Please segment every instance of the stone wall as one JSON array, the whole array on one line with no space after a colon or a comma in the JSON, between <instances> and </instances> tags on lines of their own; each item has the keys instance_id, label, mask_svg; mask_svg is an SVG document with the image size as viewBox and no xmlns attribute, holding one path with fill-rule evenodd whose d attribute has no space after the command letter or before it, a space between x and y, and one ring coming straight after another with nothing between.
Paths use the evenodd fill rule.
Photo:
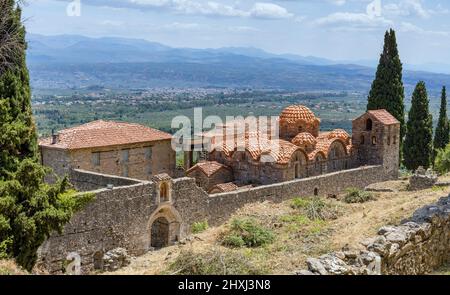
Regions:
<instances>
[{"instance_id":1,"label":"stone wall","mask_svg":"<svg viewBox=\"0 0 450 295\"><path fill-rule=\"evenodd\" d=\"M225 221L238 209L242 207L246 204L270 200L275 202L279 202L297 197L306 196L312 196L316 193L319 195L337 194L350 187L363 188L370 184L387 180L386 176L383 174L384 170L381 166L369 166L308 178L281 183L230 192L222 193L210 196L196 186L194 179L184 178L174 180L173 198L175 206L182 216L188 228L194 222L208 220L210 225L220 225Z\"/></svg>"},{"instance_id":2,"label":"stone wall","mask_svg":"<svg viewBox=\"0 0 450 295\"><path fill-rule=\"evenodd\" d=\"M279 202L295 197L310 196L316 192L320 195L336 194L350 187L362 188L372 183L387 180L382 166L369 166L305 179L241 190L233 192L210 195L196 185L195 179L189 178L174 179L171 184L171 192L168 200L162 200L156 186L161 184L153 182L142 182L92 173L91 179L86 171L74 171L75 182L80 188L101 187L115 180L118 185L123 180L127 186L115 187L111 189L103 188L94 192L97 198L83 210L75 215L65 228L63 234L53 234L39 250L40 263L52 273L61 273L68 254L75 252L81 255L82 271L87 273L93 270L95 265L103 265L97 260L109 251L118 248L124 248L132 255L140 255L161 245L166 245L183 239L190 234L191 225L195 222L207 220L210 225L219 225L226 221L236 210L247 204L269 200ZM164 232L164 241L152 239L152 232Z\"/></svg>"},{"instance_id":3,"label":"stone wall","mask_svg":"<svg viewBox=\"0 0 450 295\"><path fill-rule=\"evenodd\" d=\"M64 176L70 173L70 169L80 169L94 172L146 180L150 180L153 175L164 173L174 176L176 164L176 155L171 146L171 140L165 140L163 141L151 142L139 144L132 144L75 150L63 150L41 146L40 148L42 161L43 165L50 167L58 176ZM94 154L98 155L98 164L93 160Z\"/></svg>"},{"instance_id":4,"label":"stone wall","mask_svg":"<svg viewBox=\"0 0 450 295\"><path fill-rule=\"evenodd\" d=\"M77 191L84 192L96 190L106 188L110 185L114 187L118 187L127 186L133 185L141 183L141 181L117 176L103 174L97 173L76 169L69 172L70 181Z\"/></svg>"},{"instance_id":5,"label":"stone wall","mask_svg":"<svg viewBox=\"0 0 450 295\"><path fill-rule=\"evenodd\" d=\"M118 247L125 248L131 255L140 255L145 253L149 250L150 232L147 224L152 213L158 207L152 202L153 188L152 183L142 183L111 189L103 189L95 191L95 200L75 215L65 227L63 234L53 234L39 249L39 264L43 266L51 273L61 273L66 262L66 258L69 253L75 252L81 256L82 272L87 273L94 270L94 257L102 257L107 252Z\"/></svg>"},{"instance_id":6,"label":"stone wall","mask_svg":"<svg viewBox=\"0 0 450 295\"><path fill-rule=\"evenodd\" d=\"M440 199L436 204L423 207L415 212L412 217L403 221L399 226L385 226L380 229L377 236L362 242L366 250L354 251L348 249L324 255L317 259L311 258L307 260L309 270L300 271L299 274L319 274L323 275L366 274L407 275L417 275L429 273L446 263L450 262L450 196Z\"/></svg>"}]
</instances>

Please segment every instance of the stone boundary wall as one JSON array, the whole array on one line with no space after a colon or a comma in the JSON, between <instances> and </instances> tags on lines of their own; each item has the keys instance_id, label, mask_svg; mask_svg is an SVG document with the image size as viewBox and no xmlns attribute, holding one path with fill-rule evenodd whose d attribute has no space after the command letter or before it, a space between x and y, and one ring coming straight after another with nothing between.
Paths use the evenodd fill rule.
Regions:
<instances>
[{"instance_id":1,"label":"stone boundary wall","mask_svg":"<svg viewBox=\"0 0 450 295\"><path fill-rule=\"evenodd\" d=\"M419 275L429 273L446 263L450 262L450 196L440 199L436 204L425 206L416 211L411 218L403 221L397 226L384 226L378 231L378 235L362 242L366 249L359 251L353 251L348 249L324 255L317 259L312 257L307 260L308 270L302 270L297 274L342 275L350 274L365 275L383 274L388 275Z\"/></svg>"},{"instance_id":2,"label":"stone boundary wall","mask_svg":"<svg viewBox=\"0 0 450 295\"><path fill-rule=\"evenodd\" d=\"M281 183L240 190L212 195L208 195L205 191L197 187L194 179L187 178L175 179L173 193L175 200L175 206L180 212L186 222L188 227L194 222L207 220L210 225L214 226L219 225L228 220L231 215L237 210L247 204L269 200L275 202L280 202L297 197L308 196L313 196L316 190L317 194L323 196L340 193L348 188L353 187L362 189L370 184L384 181L389 179L384 173L383 166L368 166L359 168L308 178Z\"/></svg>"},{"instance_id":3,"label":"stone boundary wall","mask_svg":"<svg viewBox=\"0 0 450 295\"><path fill-rule=\"evenodd\" d=\"M87 205L83 210L75 214L71 221L66 225L62 234L54 233L40 248L38 252L39 259L38 263L51 273L61 273L64 268L68 254L74 252L81 256L81 273L88 273L94 269L94 256L100 253L99 257L113 249L121 247L126 249L131 255L142 255L148 251L148 242L150 238L150 232L148 228L149 217L157 207L152 199L154 188L152 183L142 183L129 186L93 191L95 195L95 200Z\"/></svg>"},{"instance_id":4,"label":"stone boundary wall","mask_svg":"<svg viewBox=\"0 0 450 295\"><path fill-rule=\"evenodd\" d=\"M89 191L105 188L109 185L113 185L113 187L119 187L132 185L140 183L146 183L143 181L122 177L109 175L77 169L71 170L69 175L70 181L78 191L84 192Z\"/></svg>"},{"instance_id":5,"label":"stone boundary wall","mask_svg":"<svg viewBox=\"0 0 450 295\"><path fill-rule=\"evenodd\" d=\"M39 251L39 263L52 273L60 273L69 253L76 252L81 256L82 272L87 274L94 269L95 257L99 257L111 250L124 247L130 255L141 255L150 250L152 222L155 216L162 216L179 224L179 228L172 233L179 241L190 235L192 223L206 220L213 226L223 224L237 210L247 204L269 200L275 202L279 202L297 197L314 195L316 188L319 195L336 194L350 187L363 188L371 183L383 181L387 179L382 166L369 166L320 176L215 195L209 195L195 184L195 179L189 178L173 179L171 199L165 202L160 201L155 182L144 182L82 171L73 171L74 182L80 190L103 187L93 192L96 196L95 200L75 215L65 227L63 234L53 234L42 246ZM115 185L111 190L104 187L111 183Z\"/></svg>"}]
</instances>

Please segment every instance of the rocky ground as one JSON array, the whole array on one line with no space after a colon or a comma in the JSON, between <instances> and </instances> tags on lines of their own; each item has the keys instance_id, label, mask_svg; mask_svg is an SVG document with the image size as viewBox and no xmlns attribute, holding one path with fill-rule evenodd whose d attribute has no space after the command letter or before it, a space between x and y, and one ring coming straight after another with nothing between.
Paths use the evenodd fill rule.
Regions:
<instances>
[{"instance_id":1,"label":"rocky ground","mask_svg":"<svg viewBox=\"0 0 450 295\"><path fill-rule=\"evenodd\" d=\"M296 209L292 208L292 201L288 201L278 204L267 202L248 205L237 212L230 220L237 218L254 218L275 233L275 241L268 245L256 248L241 248L229 250L238 253L247 259L255 266L262 269L271 274L291 274L297 270L306 268L306 258L315 257L348 246L352 248L362 248L359 242L376 234L379 228L385 225L396 225L403 219L411 216L414 211L422 206L436 202L439 198L450 194L450 186L435 186L429 189L412 192L406 190L408 183L405 179L376 185L381 189L375 189L376 200L360 204L348 204L338 199L329 199L325 200L327 207L334 212L335 216L326 220L310 220ZM168 268L183 250L191 250L197 253L203 253L212 249L225 249L220 242L220 237L229 229L229 223L222 226L208 229L202 233L192 236L185 243L149 253L140 257L133 258L130 265L117 271L106 274L152 274L169 273ZM449 176L440 178L439 182L449 181ZM448 267L439 272L444 274L449 272Z\"/></svg>"}]
</instances>

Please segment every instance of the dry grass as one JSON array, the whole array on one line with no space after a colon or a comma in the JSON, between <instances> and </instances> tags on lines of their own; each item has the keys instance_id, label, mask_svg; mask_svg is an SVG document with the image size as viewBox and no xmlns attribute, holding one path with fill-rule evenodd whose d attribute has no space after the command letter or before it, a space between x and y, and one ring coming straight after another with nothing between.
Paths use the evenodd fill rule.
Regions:
<instances>
[{"instance_id":1,"label":"dry grass","mask_svg":"<svg viewBox=\"0 0 450 295\"><path fill-rule=\"evenodd\" d=\"M380 227L387 224L398 224L401 220L410 216L417 209L425 205L435 202L440 198L450 193L450 187L435 188L417 192L400 191L393 193L377 193L377 200L361 204L349 204L336 200L323 200L329 208L336 210L337 217L324 220L310 220L306 213L292 205L292 201L277 203L266 202L247 205L238 211L230 220L234 218L256 218L260 223L274 232L276 238L273 243L257 248L242 248L229 250L246 257L252 264L257 265L273 274L291 274L296 270L304 268L306 258L319 255L348 246L355 248L361 247L359 242L375 234ZM220 243L220 236L229 229L229 223L218 227L210 228L200 234L194 236L187 244L169 247L134 259L131 265L111 274L155 274L164 273L171 263L175 261L181 251L192 251L196 253L204 253L213 248L226 250ZM401 190L405 186L403 181L386 183L382 185L392 185Z\"/></svg>"},{"instance_id":2,"label":"dry grass","mask_svg":"<svg viewBox=\"0 0 450 295\"><path fill-rule=\"evenodd\" d=\"M27 275L28 273L20 268L13 260L2 260L4 259L0 260L0 275Z\"/></svg>"}]
</instances>

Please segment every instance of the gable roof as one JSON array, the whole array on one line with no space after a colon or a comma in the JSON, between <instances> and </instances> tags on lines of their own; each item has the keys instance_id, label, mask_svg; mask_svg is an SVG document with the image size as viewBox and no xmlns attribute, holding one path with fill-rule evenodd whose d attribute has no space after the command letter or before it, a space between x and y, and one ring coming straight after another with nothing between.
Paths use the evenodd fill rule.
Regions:
<instances>
[{"instance_id":1,"label":"gable roof","mask_svg":"<svg viewBox=\"0 0 450 295\"><path fill-rule=\"evenodd\" d=\"M231 172L231 170L229 167L219 163L215 161L204 161L206 162L202 162L198 163L192 167L187 171L187 174L189 174L196 170L198 170L202 172L208 177L210 177L219 171L223 169L227 169L226 170Z\"/></svg>"},{"instance_id":2,"label":"gable roof","mask_svg":"<svg viewBox=\"0 0 450 295\"><path fill-rule=\"evenodd\" d=\"M386 110L385 109L382 109L378 110L369 110L367 113L376 118L377 120L386 125L391 125L400 124L400 122L391 114ZM356 120L357 120L364 116L366 114L363 114L363 115L357 118Z\"/></svg>"},{"instance_id":3,"label":"gable roof","mask_svg":"<svg viewBox=\"0 0 450 295\"><path fill-rule=\"evenodd\" d=\"M63 130L57 133L57 142L52 145L52 137L47 138L40 140L39 145L46 147L70 150L121 145L152 142L164 140L169 140L173 137L168 133L141 125L132 123L118 122L98 120L76 127Z\"/></svg>"}]
</instances>

